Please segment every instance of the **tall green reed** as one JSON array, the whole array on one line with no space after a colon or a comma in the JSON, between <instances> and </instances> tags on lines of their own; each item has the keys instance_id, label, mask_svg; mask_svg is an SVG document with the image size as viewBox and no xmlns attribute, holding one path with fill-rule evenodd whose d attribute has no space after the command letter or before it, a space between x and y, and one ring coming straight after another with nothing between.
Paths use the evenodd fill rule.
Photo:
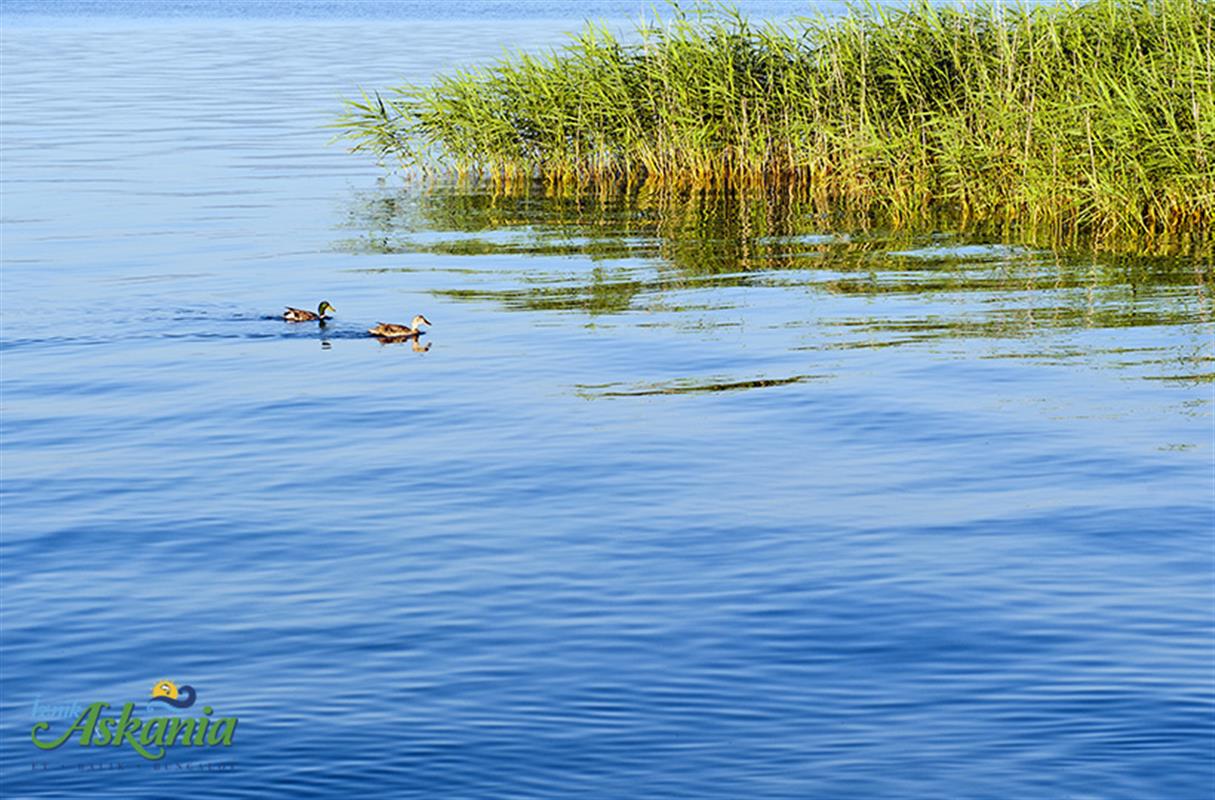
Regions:
<instances>
[{"instance_id":1,"label":"tall green reed","mask_svg":"<svg viewBox=\"0 0 1215 800\"><path fill-rule=\"evenodd\" d=\"M667 191L780 186L808 200L820 211L844 209L909 224L941 211L971 222L1045 231L1060 239L1086 237L1101 247L1131 239L1166 248L1209 236L1215 217L1215 4L1212 0L1095 0L1089 4L936 6L916 0L904 9L865 4L836 19L819 18L757 25L729 8L672 9L667 19L653 18L624 41L602 25L589 25L560 50L518 56L438 77L429 86L404 86L350 101L338 125L357 149L424 171L449 170L506 184L541 179L555 186L612 188L640 184Z\"/></svg>"}]
</instances>

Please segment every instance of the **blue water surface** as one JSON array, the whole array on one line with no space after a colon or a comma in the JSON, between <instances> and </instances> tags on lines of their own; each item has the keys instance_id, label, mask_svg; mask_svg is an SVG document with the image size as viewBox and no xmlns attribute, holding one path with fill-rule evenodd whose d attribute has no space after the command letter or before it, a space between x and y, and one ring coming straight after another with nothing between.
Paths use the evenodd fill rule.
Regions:
<instances>
[{"instance_id":1,"label":"blue water surface","mask_svg":"<svg viewBox=\"0 0 1215 800\"><path fill-rule=\"evenodd\" d=\"M636 198L502 196L482 187L410 183L329 142L341 98L523 49L556 45L591 12L573 4L543 3L458 15L442 6L270 4L125 4L128 13L5 0L0 26L3 403L0 790L4 797L831 798L1209 798L1214 777L1211 263L1202 259L1098 257L973 236L852 229L775 199L689 199L672 209ZM35 704L147 703L157 679L193 686L214 715L240 718L232 747L176 747L152 763L125 747L34 748ZM405 322L420 311L434 323L423 348L363 336L376 320ZM284 304L312 307L325 298L338 310L325 329L274 320Z\"/></svg>"}]
</instances>

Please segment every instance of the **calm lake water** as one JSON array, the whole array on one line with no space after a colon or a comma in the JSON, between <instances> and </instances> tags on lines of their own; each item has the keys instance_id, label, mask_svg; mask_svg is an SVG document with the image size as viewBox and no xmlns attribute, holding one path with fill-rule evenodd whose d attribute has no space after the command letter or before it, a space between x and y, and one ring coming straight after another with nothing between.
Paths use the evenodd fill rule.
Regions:
<instances>
[{"instance_id":1,"label":"calm lake water","mask_svg":"<svg viewBox=\"0 0 1215 800\"><path fill-rule=\"evenodd\" d=\"M38 18L6 3L2 37L3 281L2 792L5 797L213 797L624 798L1210 798L1214 772L1211 262L1062 255L987 238L858 230L784 198L504 197L466 187L413 187L328 143L339 97L562 39L583 13L555 3L483 15L460 4L413 7L417 18L336 18L297 3L263 4L255 16L191 14L82 16L84 3ZM128 747L37 750L30 741L35 704L146 703L158 678L195 686L200 704L240 720L232 748L173 748L155 771ZM375 320L406 322L419 311L434 321L427 352L362 336ZM325 330L271 320L285 303L312 307L325 298L338 310Z\"/></svg>"}]
</instances>

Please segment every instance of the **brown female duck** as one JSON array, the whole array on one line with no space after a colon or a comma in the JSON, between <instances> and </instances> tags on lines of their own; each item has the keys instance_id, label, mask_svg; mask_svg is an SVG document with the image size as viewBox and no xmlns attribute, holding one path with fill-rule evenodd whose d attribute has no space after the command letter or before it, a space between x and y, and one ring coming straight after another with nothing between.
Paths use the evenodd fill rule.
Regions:
<instances>
[{"instance_id":1,"label":"brown female duck","mask_svg":"<svg viewBox=\"0 0 1215 800\"><path fill-rule=\"evenodd\" d=\"M401 339L419 336L426 333L419 328L424 324L428 326L432 324L421 314L415 316L409 326L387 323L378 323L375 327L368 329L368 334L384 339Z\"/></svg>"}]
</instances>

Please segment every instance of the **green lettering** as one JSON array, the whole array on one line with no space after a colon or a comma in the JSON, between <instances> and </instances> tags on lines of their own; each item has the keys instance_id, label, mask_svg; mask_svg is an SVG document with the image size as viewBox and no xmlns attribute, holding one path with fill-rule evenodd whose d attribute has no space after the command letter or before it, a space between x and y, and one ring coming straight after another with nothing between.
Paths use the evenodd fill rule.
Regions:
<instances>
[{"instance_id":1,"label":"green lettering","mask_svg":"<svg viewBox=\"0 0 1215 800\"><path fill-rule=\"evenodd\" d=\"M154 744L164 747L164 736L169 722L169 718L154 718L147 721L141 734L140 741L145 745Z\"/></svg>"},{"instance_id":2,"label":"green lettering","mask_svg":"<svg viewBox=\"0 0 1215 800\"><path fill-rule=\"evenodd\" d=\"M104 717L99 720L99 725L95 731L96 735L96 744L99 746L104 746L110 743L112 737L115 720L111 717Z\"/></svg>"},{"instance_id":3,"label":"green lettering","mask_svg":"<svg viewBox=\"0 0 1215 800\"><path fill-rule=\"evenodd\" d=\"M165 741L166 746L172 746L177 744L177 739L184 730L185 734L182 743L188 747L191 743L191 738L194 734L195 724L195 720L191 718L187 719L173 718L169 721L168 729Z\"/></svg>"},{"instance_id":4,"label":"green lettering","mask_svg":"<svg viewBox=\"0 0 1215 800\"><path fill-rule=\"evenodd\" d=\"M102 710L110 707L107 703L99 702L90 705L81 713L74 724L58 738L49 742L43 742L38 740L38 733L49 730L51 724L47 722L36 722L31 731L31 738L34 744L41 749L46 750L58 748L71 738L72 734L78 730L82 733L80 746L90 746L95 725Z\"/></svg>"},{"instance_id":5,"label":"green lettering","mask_svg":"<svg viewBox=\"0 0 1215 800\"><path fill-rule=\"evenodd\" d=\"M219 718L208 734L208 745L216 745L231 746L234 733L238 722L237 718L234 717L230 718Z\"/></svg>"},{"instance_id":6,"label":"green lettering","mask_svg":"<svg viewBox=\"0 0 1215 800\"><path fill-rule=\"evenodd\" d=\"M118 729L117 734L112 742L112 746L121 746L124 740L130 744L133 749L146 759L151 760L158 760L164 757L166 750L162 747L154 754L145 749L144 745L140 738L140 732L144 722L131 716L135 706L135 703L125 703L123 711L117 723Z\"/></svg>"}]
</instances>

